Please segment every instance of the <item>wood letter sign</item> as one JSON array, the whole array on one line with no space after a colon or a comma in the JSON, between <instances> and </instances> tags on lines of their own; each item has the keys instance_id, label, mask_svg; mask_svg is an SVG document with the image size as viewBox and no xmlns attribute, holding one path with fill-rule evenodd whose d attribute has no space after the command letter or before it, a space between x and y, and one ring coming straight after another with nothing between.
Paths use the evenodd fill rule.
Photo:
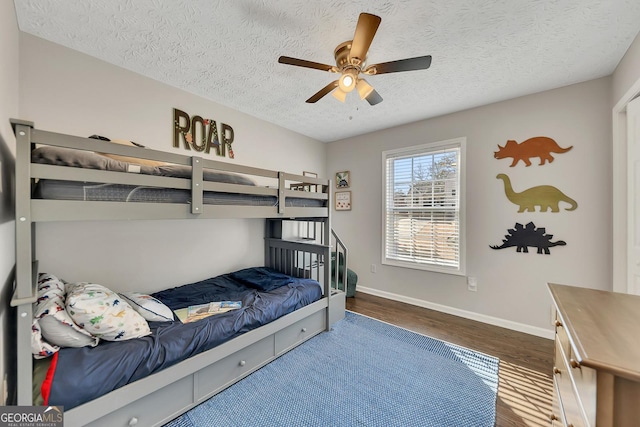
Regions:
<instances>
[{"instance_id":1,"label":"wood letter sign","mask_svg":"<svg viewBox=\"0 0 640 427\"><path fill-rule=\"evenodd\" d=\"M232 146L234 138L234 132L232 127L221 122L222 136L219 139L217 123L212 119L204 119L198 115L191 117L185 112L174 108L174 131L173 146L178 149L182 142L186 150L194 149L195 151L209 153L213 147L217 155L224 157L228 150L229 158L234 158Z\"/></svg>"}]
</instances>

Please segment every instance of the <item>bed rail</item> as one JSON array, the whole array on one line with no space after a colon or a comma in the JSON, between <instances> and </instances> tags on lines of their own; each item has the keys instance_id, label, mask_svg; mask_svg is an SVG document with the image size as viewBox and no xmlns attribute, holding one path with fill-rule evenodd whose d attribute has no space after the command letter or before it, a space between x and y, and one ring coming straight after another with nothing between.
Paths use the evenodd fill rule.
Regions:
<instances>
[{"instance_id":1,"label":"bed rail","mask_svg":"<svg viewBox=\"0 0 640 427\"><path fill-rule=\"evenodd\" d=\"M328 246L319 244L268 238L267 240L268 250L268 266L291 276L307 278L322 282L324 260L327 252Z\"/></svg>"},{"instance_id":2,"label":"bed rail","mask_svg":"<svg viewBox=\"0 0 640 427\"><path fill-rule=\"evenodd\" d=\"M191 203L161 203L33 199L29 212L35 221L53 221L123 219L177 219L200 218L285 218L328 217L331 198L329 180L212 160L196 156L187 156L152 149L121 145L109 142L35 129L32 122L11 119L19 148L16 162L23 165L23 177L17 177L22 194L30 194L33 182L40 179L91 182L189 190L191 195ZM191 177L181 178L143 174L140 167L129 165L129 172L98 170L48 164L31 163L31 153L36 144L61 148L111 154L191 167ZM203 194L207 191L248 195L271 196L277 201L269 206L249 206L230 204L209 205L203 202ZM207 170L235 173L248 176L259 184L255 186L205 181L203 173ZM292 198L323 202L318 206L289 207L287 200ZM295 191L296 185L301 182L310 183L316 191ZM26 223L33 219L25 218Z\"/></svg>"}]
</instances>

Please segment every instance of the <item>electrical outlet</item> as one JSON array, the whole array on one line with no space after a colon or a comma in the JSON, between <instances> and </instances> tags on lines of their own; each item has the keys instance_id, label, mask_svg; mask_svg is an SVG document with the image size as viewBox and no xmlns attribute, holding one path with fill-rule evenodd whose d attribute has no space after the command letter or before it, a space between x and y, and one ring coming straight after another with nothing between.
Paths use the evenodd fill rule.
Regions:
<instances>
[{"instance_id":1,"label":"electrical outlet","mask_svg":"<svg viewBox=\"0 0 640 427\"><path fill-rule=\"evenodd\" d=\"M468 276L467 279L468 291L476 292L477 290L477 278L472 276Z\"/></svg>"},{"instance_id":2,"label":"electrical outlet","mask_svg":"<svg viewBox=\"0 0 640 427\"><path fill-rule=\"evenodd\" d=\"M377 265L375 264L371 264L370 269L371 273L376 273L377 269Z\"/></svg>"}]
</instances>

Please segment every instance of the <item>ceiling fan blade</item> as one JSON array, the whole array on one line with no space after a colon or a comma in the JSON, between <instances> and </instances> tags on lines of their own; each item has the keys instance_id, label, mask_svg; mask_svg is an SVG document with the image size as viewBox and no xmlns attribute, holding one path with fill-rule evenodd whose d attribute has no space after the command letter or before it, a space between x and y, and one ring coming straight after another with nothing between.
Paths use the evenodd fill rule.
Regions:
<instances>
[{"instance_id":1,"label":"ceiling fan blade","mask_svg":"<svg viewBox=\"0 0 640 427\"><path fill-rule=\"evenodd\" d=\"M279 63L307 68L322 70L323 71L336 72L338 71L335 66L328 65L310 61L295 58L284 56L280 56L278 60Z\"/></svg>"},{"instance_id":2,"label":"ceiling fan blade","mask_svg":"<svg viewBox=\"0 0 640 427\"><path fill-rule=\"evenodd\" d=\"M369 104L373 106L383 101L383 99L378 93L375 89L366 97L366 99Z\"/></svg>"},{"instance_id":3,"label":"ceiling fan blade","mask_svg":"<svg viewBox=\"0 0 640 427\"><path fill-rule=\"evenodd\" d=\"M330 83L323 88L307 100L305 101L308 103L314 103L316 102L329 93L337 87L338 87L338 80L337 80Z\"/></svg>"},{"instance_id":4,"label":"ceiling fan blade","mask_svg":"<svg viewBox=\"0 0 640 427\"><path fill-rule=\"evenodd\" d=\"M426 56L418 57L370 65L362 72L365 74L373 75L398 72L418 70L428 69L430 67L432 58L430 54Z\"/></svg>"},{"instance_id":5,"label":"ceiling fan blade","mask_svg":"<svg viewBox=\"0 0 640 427\"><path fill-rule=\"evenodd\" d=\"M381 22L381 18L378 16L366 13L361 13L358 20L349 56L351 58L358 58L362 64L366 58L366 56L377 30Z\"/></svg>"}]
</instances>

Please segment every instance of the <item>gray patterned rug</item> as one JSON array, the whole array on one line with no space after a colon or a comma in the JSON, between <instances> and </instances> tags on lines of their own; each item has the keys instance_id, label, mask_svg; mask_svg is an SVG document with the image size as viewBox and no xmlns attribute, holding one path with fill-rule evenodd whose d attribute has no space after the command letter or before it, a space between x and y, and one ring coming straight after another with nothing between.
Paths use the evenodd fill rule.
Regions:
<instances>
[{"instance_id":1,"label":"gray patterned rug","mask_svg":"<svg viewBox=\"0 0 640 427\"><path fill-rule=\"evenodd\" d=\"M348 311L345 319L335 324L332 331L323 333L284 355L227 389L169 423L167 427L272 426L381 426L485 427L494 426L499 359L409 331Z\"/></svg>"}]
</instances>

